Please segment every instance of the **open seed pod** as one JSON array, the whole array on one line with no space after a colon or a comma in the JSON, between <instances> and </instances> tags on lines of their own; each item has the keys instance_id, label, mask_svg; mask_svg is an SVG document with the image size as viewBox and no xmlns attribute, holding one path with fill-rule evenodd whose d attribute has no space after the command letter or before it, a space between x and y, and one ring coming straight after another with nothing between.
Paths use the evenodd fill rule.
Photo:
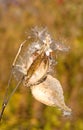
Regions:
<instances>
[{"instance_id":1,"label":"open seed pod","mask_svg":"<svg viewBox=\"0 0 83 130\"><path fill-rule=\"evenodd\" d=\"M59 81L55 78L50 75L47 75L47 78L41 83L37 85L32 86L31 89L33 96L39 101L49 106L53 106L58 107L63 111L64 115L70 115L71 113L71 109L66 106L64 100L63 90L61 85Z\"/></svg>"}]
</instances>

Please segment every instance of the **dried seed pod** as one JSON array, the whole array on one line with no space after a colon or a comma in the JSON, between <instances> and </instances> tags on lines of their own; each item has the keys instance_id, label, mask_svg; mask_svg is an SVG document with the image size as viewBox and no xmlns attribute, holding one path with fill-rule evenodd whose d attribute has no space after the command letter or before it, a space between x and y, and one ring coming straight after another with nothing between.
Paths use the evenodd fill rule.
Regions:
<instances>
[{"instance_id":1,"label":"dried seed pod","mask_svg":"<svg viewBox=\"0 0 83 130\"><path fill-rule=\"evenodd\" d=\"M68 115L71 114L71 109L66 106L64 100L63 90L61 85L59 81L55 78L50 75L47 75L47 76L46 80L41 83L37 85L32 86L31 89L33 96L39 101L49 106L53 106L58 107L64 112L64 115Z\"/></svg>"},{"instance_id":2,"label":"dried seed pod","mask_svg":"<svg viewBox=\"0 0 83 130\"><path fill-rule=\"evenodd\" d=\"M0 115L0 120L1 120L3 113L8 102L17 89L20 85L22 82L24 85L25 86L30 87L33 95L37 100L47 105L52 106L56 106L60 108L63 111L64 115L70 115L71 113L71 109L66 106L64 100L63 92L62 87L59 81L55 78L53 78L50 74L52 73L50 73L53 68L52 66L54 63L56 55L56 50L61 51L68 51L68 48L66 47L62 44L53 40L50 34L47 30L46 28L40 28L36 27L32 30L33 32L35 37L35 41L31 43L29 47L25 50L23 55L20 54L22 50L22 48L27 41L26 39L20 46L17 53L13 63L12 68L11 75L9 80L7 89L2 106L2 109ZM12 76L12 71L14 75L14 76L18 81L17 85L16 86L10 95L8 95L9 87L11 82Z\"/></svg>"}]
</instances>

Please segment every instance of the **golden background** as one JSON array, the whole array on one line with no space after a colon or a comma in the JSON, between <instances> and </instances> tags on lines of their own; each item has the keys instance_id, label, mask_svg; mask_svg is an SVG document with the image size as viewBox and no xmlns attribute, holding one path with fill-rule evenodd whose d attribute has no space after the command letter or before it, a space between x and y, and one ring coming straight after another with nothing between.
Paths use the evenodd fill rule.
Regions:
<instances>
[{"instance_id":1,"label":"golden background","mask_svg":"<svg viewBox=\"0 0 83 130\"><path fill-rule=\"evenodd\" d=\"M5 92L7 85L8 80L11 69L11 66L14 58L21 42L25 40L26 37L30 31L31 28L35 26L46 26L55 39L64 40L71 49L70 49L69 53L65 54L60 54L58 57L58 63L55 67L55 74L56 76L60 81L63 87L65 97L65 101L68 106L72 108L73 114L69 117L63 117L60 111L56 108L46 106L40 103L33 98L31 92L30 94L30 90L26 88L21 85L9 102L5 111L4 114L2 121L0 124L0 130L83 130L83 74L83 19L83 1L81 0L70 0L72 1L64 0L0 0L0 107L1 109L2 102ZM15 81L12 81L10 88L10 92L15 86Z\"/></svg>"}]
</instances>

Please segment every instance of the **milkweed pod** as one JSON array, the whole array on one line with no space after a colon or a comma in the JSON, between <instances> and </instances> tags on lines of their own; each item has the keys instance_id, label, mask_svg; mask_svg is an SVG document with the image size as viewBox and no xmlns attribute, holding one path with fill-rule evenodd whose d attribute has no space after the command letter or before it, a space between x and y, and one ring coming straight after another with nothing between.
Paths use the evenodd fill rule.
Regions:
<instances>
[{"instance_id":1,"label":"milkweed pod","mask_svg":"<svg viewBox=\"0 0 83 130\"><path fill-rule=\"evenodd\" d=\"M61 85L59 81L55 78L50 75L47 75L47 76L46 80L39 84L31 87L31 91L33 95L35 98L36 99L42 103L43 103L49 106L54 106L59 108L63 111L64 115L71 114L71 109L66 106L64 100L63 90Z\"/></svg>"}]
</instances>

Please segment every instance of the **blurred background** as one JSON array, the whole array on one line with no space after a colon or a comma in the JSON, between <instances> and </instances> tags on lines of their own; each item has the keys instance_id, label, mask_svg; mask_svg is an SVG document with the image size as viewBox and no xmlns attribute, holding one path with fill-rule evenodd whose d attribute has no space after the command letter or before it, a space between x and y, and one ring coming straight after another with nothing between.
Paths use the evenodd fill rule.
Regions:
<instances>
[{"instance_id":1,"label":"blurred background","mask_svg":"<svg viewBox=\"0 0 83 130\"><path fill-rule=\"evenodd\" d=\"M51 107L46 106L40 103L33 98L31 93L29 89L26 88L21 85L14 95L11 99L4 113L3 119L1 123L0 124L0 130L83 130L83 1L81 0L70 0L72 1L66 0L0 0L0 63L0 109L1 107L2 101L4 96L7 85L8 80L11 69L11 66L14 58L21 42L24 41L28 33L32 27L37 26L44 26L48 27L49 31L53 35L54 39L59 39L57 40L65 41L67 45L71 47L69 53L65 54L59 54L58 58L57 59L58 63L55 67L55 75L60 81L63 87L65 99L66 104L71 108L73 112L71 117L63 117L61 112L57 108ZM10 92L15 86L15 81L12 81L10 88Z\"/></svg>"}]
</instances>

